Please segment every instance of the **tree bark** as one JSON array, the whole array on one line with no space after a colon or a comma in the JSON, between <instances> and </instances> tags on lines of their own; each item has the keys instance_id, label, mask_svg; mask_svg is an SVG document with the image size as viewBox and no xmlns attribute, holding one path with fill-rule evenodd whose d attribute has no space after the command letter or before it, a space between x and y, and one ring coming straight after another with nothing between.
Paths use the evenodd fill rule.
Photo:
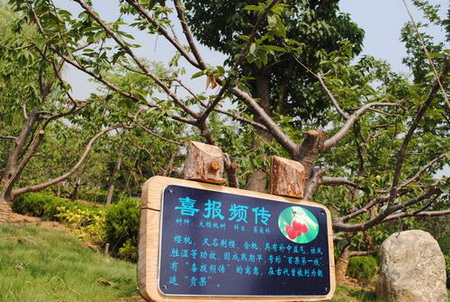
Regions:
<instances>
[{"instance_id":1,"label":"tree bark","mask_svg":"<svg viewBox=\"0 0 450 302\"><path fill-rule=\"evenodd\" d=\"M20 188L12 191L12 187L8 188L11 190L8 196L5 196L5 190L0 197L0 202L2 199L6 201L5 197L8 197L10 202L14 197L30 192L34 192L39 191L65 180L75 173L80 167L88 157L89 154L92 149L94 144L97 140L99 138L103 135L111 131L120 127L120 125L116 125L104 129L93 136L87 145L83 154L78 161L69 171L64 174L60 176L43 183L31 186Z\"/></svg>"},{"instance_id":2,"label":"tree bark","mask_svg":"<svg viewBox=\"0 0 450 302\"><path fill-rule=\"evenodd\" d=\"M258 104L267 114L270 114L270 80L268 75L265 71L257 70L255 77L255 83L253 87L254 93L257 97L259 99ZM268 181L267 174L263 171L259 170L255 170L249 177L246 187L247 191L248 190L259 192L265 192L268 186ZM272 135L266 131L256 128L255 130L256 134L260 137L263 143L269 143L272 139ZM261 145L257 140L253 140L252 147L257 148L261 146ZM257 122L261 122L261 118L259 114L254 114L254 120ZM261 154L261 156L266 156L265 154Z\"/></svg>"},{"instance_id":3,"label":"tree bark","mask_svg":"<svg viewBox=\"0 0 450 302\"><path fill-rule=\"evenodd\" d=\"M336 266L335 272L336 274L336 281L338 284L347 281L348 279L346 275L348 268L350 258L356 256L365 256L375 254L377 253L377 250L363 251L350 251L348 245L341 254L337 261Z\"/></svg>"},{"instance_id":4,"label":"tree bark","mask_svg":"<svg viewBox=\"0 0 450 302\"><path fill-rule=\"evenodd\" d=\"M39 114L37 109L35 108L29 115L19 135L15 140L15 143L13 148L8 159L6 167L2 179L2 185L6 185L9 179L12 178L17 169L18 162L23 148L26 141L32 131L34 124L39 120Z\"/></svg>"},{"instance_id":5,"label":"tree bark","mask_svg":"<svg viewBox=\"0 0 450 302\"><path fill-rule=\"evenodd\" d=\"M81 181L82 175L83 174L79 173L76 179L75 184L71 193L69 197L69 198L71 201L75 201L77 199L79 187L81 186Z\"/></svg>"},{"instance_id":6,"label":"tree bark","mask_svg":"<svg viewBox=\"0 0 450 302\"><path fill-rule=\"evenodd\" d=\"M111 179L110 184L107 191L106 201L106 205L110 205L112 203L113 193L114 195L115 182L121 169L122 161L123 157L123 153L124 137L123 139L124 134L123 132L121 141L118 152L118 159L114 168Z\"/></svg>"},{"instance_id":7,"label":"tree bark","mask_svg":"<svg viewBox=\"0 0 450 302\"><path fill-rule=\"evenodd\" d=\"M28 115L24 125L19 135L15 141L15 143L8 158L7 164L2 178L3 191L0 194L0 201L6 201L8 202L12 200L12 191L13 187L19 178L23 168L32 156L25 156L19 164L20 157L27 147L26 144L28 137L32 135L34 125L39 121L39 113L37 108L36 108ZM32 144L28 147L28 151L33 145L35 150L39 142L36 143L36 137L31 143ZM29 155L30 151L25 154Z\"/></svg>"},{"instance_id":8,"label":"tree bark","mask_svg":"<svg viewBox=\"0 0 450 302\"><path fill-rule=\"evenodd\" d=\"M323 149L324 143L327 135L326 132L319 130L309 130L305 138L301 144L299 148L298 153L294 156L294 160L298 160L304 166L306 179L309 179L312 170L314 166L315 161L317 157Z\"/></svg>"}]
</instances>

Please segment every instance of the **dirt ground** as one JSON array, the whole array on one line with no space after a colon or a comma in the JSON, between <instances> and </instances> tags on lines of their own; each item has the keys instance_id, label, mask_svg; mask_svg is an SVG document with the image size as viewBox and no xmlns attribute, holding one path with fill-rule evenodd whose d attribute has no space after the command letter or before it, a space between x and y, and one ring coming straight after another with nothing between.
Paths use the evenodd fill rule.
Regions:
<instances>
[{"instance_id":1,"label":"dirt ground","mask_svg":"<svg viewBox=\"0 0 450 302\"><path fill-rule=\"evenodd\" d=\"M19 214L12 212L11 207L11 203L4 202L0 202L0 223L5 223L21 225L30 224L32 225L45 227L53 229L58 229L63 230L64 226L58 222L48 221L42 221L40 218L36 217L27 216Z\"/></svg>"}]
</instances>

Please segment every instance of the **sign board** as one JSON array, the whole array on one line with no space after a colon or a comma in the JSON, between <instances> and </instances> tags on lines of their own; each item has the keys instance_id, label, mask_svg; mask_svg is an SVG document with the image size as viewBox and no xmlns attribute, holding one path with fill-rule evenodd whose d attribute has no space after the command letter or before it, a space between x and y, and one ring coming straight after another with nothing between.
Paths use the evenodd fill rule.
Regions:
<instances>
[{"instance_id":1,"label":"sign board","mask_svg":"<svg viewBox=\"0 0 450 302\"><path fill-rule=\"evenodd\" d=\"M233 300L266 300L277 301L320 300L331 298L335 287L332 239L330 214L324 206L307 202L266 194L183 180L159 177L148 180L144 187L139 240L138 280L141 294L144 298L154 301Z\"/></svg>"}]
</instances>

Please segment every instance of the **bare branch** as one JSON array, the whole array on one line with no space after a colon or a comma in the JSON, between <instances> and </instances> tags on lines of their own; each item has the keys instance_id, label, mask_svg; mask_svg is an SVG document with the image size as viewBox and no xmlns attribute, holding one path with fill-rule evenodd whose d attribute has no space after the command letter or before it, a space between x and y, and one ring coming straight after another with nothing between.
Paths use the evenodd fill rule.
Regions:
<instances>
[{"instance_id":1,"label":"bare branch","mask_svg":"<svg viewBox=\"0 0 450 302\"><path fill-rule=\"evenodd\" d=\"M368 251L348 251L348 255L349 257L362 256L374 255L375 254L379 251L377 250L370 250Z\"/></svg>"},{"instance_id":2,"label":"bare branch","mask_svg":"<svg viewBox=\"0 0 450 302\"><path fill-rule=\"evenodd\" d=\"M318 187L321 183L321 179L323 179L323 175L327 172L324 170L320 169L316 171L315 172L312 177L310 177L305 189L305 194L303 199L306 200L310 200Z\"/></svg>"},{"instance_id":3,"label":"bare branch","mask_svg":"<svg viewBox=\"0 0 450 302\"><path fill-rule=\"evenodd\" d=\"M328 96L331 100L333 104L333 105L339 114L346 120L347 120L351 117L350 116L342 110L337 101L331 92L326 85L320 73L315 73L308 67L299 60L296 55L293 54L293 57L298 64L300 65L308 72L318 79L323 89L324 89Z\"/></svg>"},{"instance_id":4,"label":"bare branch","mask_svg":"<svg viewBox=\"0 0 450 302\"><path fill-rule=\"evenodd\" d=\"M322 177L320 184L323 185L327 185L331 186L338 185L344 185L359 189L361 189L361 187L357 186L359 185L355 183L346 178L342 177Z\"/></svg>"},{"instance_id":5,"label":"bare branch","mask_svg":"<svg viewBox=\"0 0 450 302\"><path fill-rule=\"evenodd\" d=\"M442 154L432 160L427 164L421 168L419 170L414 176L405 181L400 185L400 189L405 187L409 185L411 183L418 180L424 172L437 162L442 159L446 157L446 155L444 154Z\"/></svg>"},{"instance_id":6,"label":"bare branch","mask_svg":"<svg viewBox=\"0 0 450 302\"><path fill-rule=\"evenodd\" d=\"M201 114L201 116L199 120L201 120L205 121L209 115L215 108L222 99L225 92L228 88L229 84L229 82L228 82L223 85L219 92L216 96L215 98Z\"/></svg>"},{"instance_id":7,"label":"bare branch","mask_svg":"<svg viewBox=\"0 0 450 302\"><path fill-rule=\"evenodd\" d=\"M0 135L0 139L11 140L16 140L17 138L18 137L12 136L10 136Z\"/></svg>"},{"instance_id":8,"label":"bare branch","mask_svg":"<svg viewBox=\"0 0 450 302\"><path fill-rule=\"evenodd\" d=\"M428 191L421 195L403 203L399 204L392 205L388 205L379 215L374 218L362 223L351 224L343 222L343 219L337 219L333 224L334 229L338 231L351 232L364 231L370 228L383 222L384 219L393 213L397 211L413 205L430 198L441 193L439 189L435 187L431 187Z\"/></svg>"},{"instance_id":9,"label":"bare branch","mask_svg":"<svg viewBox=\"0 0 450 302\"><path fill-rule=\"evenodd\" d=\"M226 115L236 120L250 125L261 130L268 132L267 128L263 125L254 121L248 119L236 113L223 110L215 108L213 108L213 111ZM176 82L198 101L203 108L208 108L208 106L205 102L201 101L195 93L180 80L178 79L171 80Z\"/></svg>"},{"instance_id":10,"label":"bare branch","mask_svg":"<svg viewBox=\"0 0 450 302\"><path fill-rule=\"evenodd\" d=\"M390 221L399 219L407 217L426 217L441 216L450 215L450 209L446 210L438 211L425 211L414 213L405 213L405 212L397 214L393 214L386 217L383 221L383 223Z\"/></svg>"},{"instance_id":11,"label":"bare branch","mask_svg":"<svg viewBox=\"0 0 450 302\"><path fill-rule=\"evenodd\" d=\"M81 64L76 60L72 59L67 56L63 55L63 59L70 64L79 70L87 74L96 80L100 82L113 91L137 103L140 103L150 107L157 107L156 104L143 103L140 99L133 95L120 89L112 83L108 81L103 77L99 74L94 73ZM188 124L194 125L196 121L192 119L188 119L177 115L172 115L172 119Z\"/></svg>"},{"instance_id":12,"label":"bare branch","mask_svg":"<svg viewBox=\"0 0 450 302\"><path fill-rule=\"evenodd\" d=\"M164 137L152 131L143 125L137 122L135 123L140 127L146 132L152 135L153 136L158 138L166 142L180 146L182 146L184 143L172 140Z\"/></svg>"},{"instance_id":13,"label":"bare branch","mask_svg":"<svg viewBox=\"0 0 450 302\"><path fill-rule=\"evenodd\" d=\"M325 141L323 150L327 150L334 146L336 144L343 138L344 138L347 133L361 115L372 107L377 106L398 106L401 104L399 103L368 103L363 106L352 114L342 127L334 136L330 138Z\"/></svg>"},{"instance_id":14,"label":"bare branch","mask_svg":"<svg viewBox=\"0 0 450 302\"><path fill-rule=\"evenodd\" d=\"M24 102L22 106L22 110L23 116L25 120L28 120L29 117L27 111L26 102Z\"/></svg>"}]
</instances>

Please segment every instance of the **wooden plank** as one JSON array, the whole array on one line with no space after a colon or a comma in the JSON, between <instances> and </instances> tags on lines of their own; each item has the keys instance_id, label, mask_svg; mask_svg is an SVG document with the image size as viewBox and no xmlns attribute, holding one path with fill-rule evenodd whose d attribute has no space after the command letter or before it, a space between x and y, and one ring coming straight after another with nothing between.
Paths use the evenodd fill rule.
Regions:
<instances>
[{"instance_id":1,"label":"wooden plank","mask_svg":"<svg viewBox=\"0 0 450 302\"><path fill-rule=\"evenodd\" d=\"M142 198L142 202L138 248L138 267L137 269L139 290L142 297L148 301L178 301L182 302L195 301L215 301L219 302L232 301L299 301L298 297L275 296L269 297L262 296L228 297L188 296L166 296L161 293L158 288L158 271L159 257L164 257L168 255L159 255L160 219L160 214L162 195L163 189L169 185L177 185L220 192L271 200L294 203L301 205L309 205L321 208L330 216L331 214L325 206L307 201L301 201L285 197L277 196L238 189L178 179L157 176L150 179L144 184ZM302 301L314 301L331 299L334 293L336 285L334 277L335 271L332 228L330 220L328 220L328 245L330 248L329 254L330 284L330 290L327 296L310 296L302 299Z\"/></svg>"}]
</instances>

